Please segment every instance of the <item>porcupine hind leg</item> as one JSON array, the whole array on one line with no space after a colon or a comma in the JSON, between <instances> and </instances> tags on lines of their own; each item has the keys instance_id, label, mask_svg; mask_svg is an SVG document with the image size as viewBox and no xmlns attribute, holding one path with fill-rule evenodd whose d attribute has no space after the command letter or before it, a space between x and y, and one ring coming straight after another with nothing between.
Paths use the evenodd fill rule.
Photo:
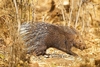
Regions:
<instances>
[{"instance_id":1,"label":"porcupine hind leg","mask_svg":"<svg viewBox=\"0 0 100 67\"><path fill-rule=\"evenodd\" d=\"M38 56L41 55L45 55L46 53L47 46L44 44L41 43L37 44L37 45L33 52Z\"/></svg>"}]
</instances>

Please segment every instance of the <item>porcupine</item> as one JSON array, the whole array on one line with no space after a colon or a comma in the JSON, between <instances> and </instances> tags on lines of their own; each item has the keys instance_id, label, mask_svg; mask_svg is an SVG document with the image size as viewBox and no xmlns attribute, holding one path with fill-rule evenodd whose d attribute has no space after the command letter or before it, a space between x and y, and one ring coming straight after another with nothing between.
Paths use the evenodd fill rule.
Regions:
<instances>
[{"instance_id":1,"label":"porcupine","mask_svg":"<svg viewBox=\"0 0 100 67\"><path fill-rule=\"evenodd\" d=\"M81 35L79 35L78 31L72 27L67 27L69 26L63 27L65 26L59 26L43 22L35 22L37 23L33 22L35 23L30 24L32 23L24 23L21 25L20 32L21 35L23 40L24 40L26 48L27 48L27 53L31 53L33 52L37 55L44 55L46 54L46 50L50 47L56 48L65 52L71 55L77 56L77 54L71 51L71 49L73 46L77 48L82 50L85 49L86 46L83 39Z\"/></svg>"}]
</instances>

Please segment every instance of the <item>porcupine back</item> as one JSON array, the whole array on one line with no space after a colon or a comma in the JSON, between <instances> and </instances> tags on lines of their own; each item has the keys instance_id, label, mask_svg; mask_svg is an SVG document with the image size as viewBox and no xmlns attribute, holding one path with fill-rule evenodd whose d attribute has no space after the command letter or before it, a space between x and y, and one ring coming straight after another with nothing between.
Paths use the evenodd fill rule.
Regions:
<instances>
[{"instance_id":1,"label":"porcupine back","mask_svg":"<svg viewBox=\"0 0 100 67\"><path fill-rule=\"evenodd\" d=\"M22 37L23 41L24 40L26 48L27 48L28 53L29 53L33 50L39 47L38 46L37 44L40 43L38 42L44 40L44 38L48 35L50 31L48 33L48 29L47 28L51 26L53 25L47 23L41 22L42 23L38 22L36 23L23 23L21 26L20 33ZM45 45L41 46L44 47L44 46ZM50 29L51 28L49 28L49 29ZM53 30L53 32L54 32L54 31Z\"/></svg>"}]
</instances>

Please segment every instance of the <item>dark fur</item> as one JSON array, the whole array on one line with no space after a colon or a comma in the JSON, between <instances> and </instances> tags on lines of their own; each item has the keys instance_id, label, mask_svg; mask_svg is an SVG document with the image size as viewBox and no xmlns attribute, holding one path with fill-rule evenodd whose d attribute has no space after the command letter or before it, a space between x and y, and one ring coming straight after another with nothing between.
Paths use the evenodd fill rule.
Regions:
<instances>
[{"instance_id":1,"label":"dark fur","mask_svg":"<svg viewBox=\"0 0 100 67\"><path fill-rule=\"evenodd\" d=\"M72 27L57 26L50 24L42 22L43 23L37 23L29 24L25 23L21 25L20 34L21 34L24 41L25 41L28 53L32 53L33 52L37 54L35 55L44 55L46 51L49 47L53 47L63 51L71 55L75 55L76 57L77 53L76 55L75 53L71 51L71 49L73 46L82 50L85 48L85 44L81 36L82 35L78 35L80 34Z\"/></svg>"}]
</instances>

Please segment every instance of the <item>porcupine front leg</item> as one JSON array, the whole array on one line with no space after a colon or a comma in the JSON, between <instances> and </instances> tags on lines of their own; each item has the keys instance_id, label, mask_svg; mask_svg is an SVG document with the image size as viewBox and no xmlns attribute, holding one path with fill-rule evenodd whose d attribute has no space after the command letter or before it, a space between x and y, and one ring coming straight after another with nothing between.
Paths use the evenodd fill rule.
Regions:
<instances>
[{"instance_id":1,"label":"porcupine front leg","mask_svg":"<svg viewBox=\"0 0 100 67\"><path fill-rule=\"evenodd\" d=\"M77 54L71 51L72 46L73 48L73 43L70 42L70 43L65 44L68 46L66 47L67 51L66 52L71 55L75 56L79 56Z\"/></svg>"}]
</instances>

